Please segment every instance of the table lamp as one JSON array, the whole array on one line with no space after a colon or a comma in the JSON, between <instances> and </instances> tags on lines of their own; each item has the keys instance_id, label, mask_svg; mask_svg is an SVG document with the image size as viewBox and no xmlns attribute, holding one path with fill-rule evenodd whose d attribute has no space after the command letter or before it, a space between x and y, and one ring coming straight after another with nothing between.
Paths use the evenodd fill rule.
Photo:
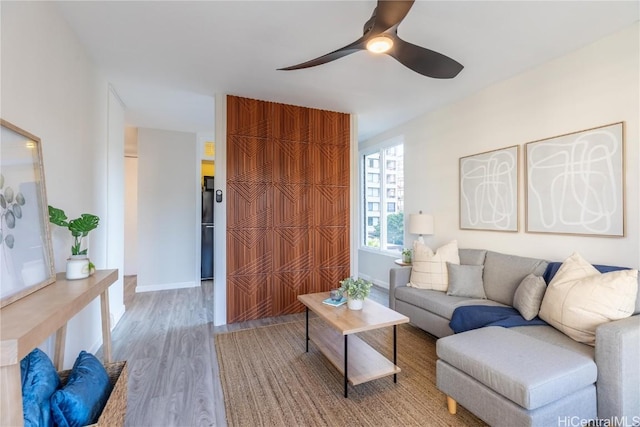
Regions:
<instances>
[{"instance_id":1,"label":"table lamp","mask_svg":"<svg viewBox=\"0 0 640 427\"><path fill-rule=\"evenodd\" d=\"M409 225L408 229L410 234L418 234L419 236L418 241L424 245L423 235L432 235L434 232L434 220L432 215L427 214L423 214L421 210L418 214L409 214Z\"/></svg>"}]
</instances>

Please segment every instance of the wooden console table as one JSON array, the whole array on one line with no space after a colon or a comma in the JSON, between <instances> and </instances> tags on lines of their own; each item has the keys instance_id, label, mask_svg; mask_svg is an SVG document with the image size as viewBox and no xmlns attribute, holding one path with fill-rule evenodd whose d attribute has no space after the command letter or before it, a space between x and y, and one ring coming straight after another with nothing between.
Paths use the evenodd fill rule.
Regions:
<instances>
[{"instance_id":1,"label":"wooden console table","mask_svg":"<svg viewBox=\"0 0 640 427\"><path fill-rule=\"evenodd\" d=\"M89 278L77 280L67 280L64 273L58 274L55 282L19 300L0 309L0 426L23 426L23 418L20 362L23 358L52 334L56 333L54 361L57 369L61 371L64 358L64 353L67 321L73 317L97 297L100 296L101 308L104 362L111 362L111 339L108 288L118 279L118 270L99 270Z\"/></svg>"}]
</instances>

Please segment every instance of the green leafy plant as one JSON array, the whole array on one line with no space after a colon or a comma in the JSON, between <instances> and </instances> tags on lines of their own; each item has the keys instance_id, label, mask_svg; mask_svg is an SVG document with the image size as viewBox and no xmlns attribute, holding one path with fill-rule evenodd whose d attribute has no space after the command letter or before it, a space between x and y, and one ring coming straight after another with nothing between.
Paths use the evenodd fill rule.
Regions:
<instances>
[{"instance_id":1,"label":"green leafy plant","mask_svg":"<svg viewBox=\"0 0 640 427\"><path fill-rule=\"evenodd\" d=\"M78 218L67 221L68 217L62 209L55 208L51 206L48 206L49 216L50 222L56 225L67 228L69 229L74 239L74 243L71 248L72 255L87 255L87 249L82 249L82 239L88 235L90 231L94 230L99 225L99 217L95 215L84 213Z\"/></svg>"},{"instance_id":2,"label":"green leafy plant","mask_svg":"<svg viewBox=\"0 0 640 427\"><path fill-rule=\"evenodd\" d=\"M339 289L341 292L346 293L349 298L353 299L359 299L363 300L369 295L372 283L361 278L355 278L349 277L339 282L341 286Z\"/></svg>"},{"instance_id":3,"label":"green leafy plant","mask_svg":"<svg viewBox=\"0 0 640 427\"><path fill-rule=\"evenodd\" d=\"M411 262L412 254L412 249L406 248L405 247L402 251L402 256L404 261L407 262Z\"/></svg>"}]
</instances>

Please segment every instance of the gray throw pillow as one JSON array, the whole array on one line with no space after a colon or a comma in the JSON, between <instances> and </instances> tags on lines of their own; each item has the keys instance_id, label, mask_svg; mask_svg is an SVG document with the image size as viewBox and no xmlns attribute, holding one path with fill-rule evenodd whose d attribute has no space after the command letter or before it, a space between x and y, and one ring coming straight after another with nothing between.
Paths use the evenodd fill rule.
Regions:
<instances>
[{"instance_id":1,"label":"gray throw pillow","mask_svg":"<svg viewBox=\"0 0 640 427\"><path fill-rule=\"evenodd\" d=\"M521 282L515 292L513 305L526 320L531 320L537 316L547 287L544 278L529 273Z\"/></svg>"},{"instance_id":2,"label":"gray throw pillow","mask_svg":"<svg viewBox=\"0 0 640 427\"><path fill-rule=\"evenodd\" d=\"M449 278L449 283L447 291L447 295L465 297L486 299L483 284L483 272L484 266L480 265L458 265L447 262Z\"/></svg>"}]
</instances>

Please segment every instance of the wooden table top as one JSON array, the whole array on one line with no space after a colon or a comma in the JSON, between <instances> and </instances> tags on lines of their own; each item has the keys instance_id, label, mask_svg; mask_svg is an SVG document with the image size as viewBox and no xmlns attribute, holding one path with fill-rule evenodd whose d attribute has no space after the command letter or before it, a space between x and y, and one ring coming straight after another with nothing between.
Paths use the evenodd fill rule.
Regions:
<instances>
[{"instance_id":1,"label":"wooden table top","mask_svg":"<svg viewBox=\"0 0 640 427\"><path fill-rule=\"evenodd\" d=\"M55 282L42 288L35 292L0 309L0 366L4 366L18 363L22 358L76 314L118 279L118 270L99 270L91 276L85 279L75 280L67 280L62 272L58 274Z\"/></svg>"},{"instance_id":2,"label":"wooden table top","mask_svg":"<svg viewBox=\"0 0 640 427\"><path fill-rule=\"evenodd\" d=\"M329 297L329 292L321 292L312 294L299 295L298 300L316 314L323 319L336 330L345 335L406 323L410 321L408 317L386 307L370 299L365 299L362 310L349 310L346 304L336 307L321 303Z\"/></svg>"}]
</instances>

